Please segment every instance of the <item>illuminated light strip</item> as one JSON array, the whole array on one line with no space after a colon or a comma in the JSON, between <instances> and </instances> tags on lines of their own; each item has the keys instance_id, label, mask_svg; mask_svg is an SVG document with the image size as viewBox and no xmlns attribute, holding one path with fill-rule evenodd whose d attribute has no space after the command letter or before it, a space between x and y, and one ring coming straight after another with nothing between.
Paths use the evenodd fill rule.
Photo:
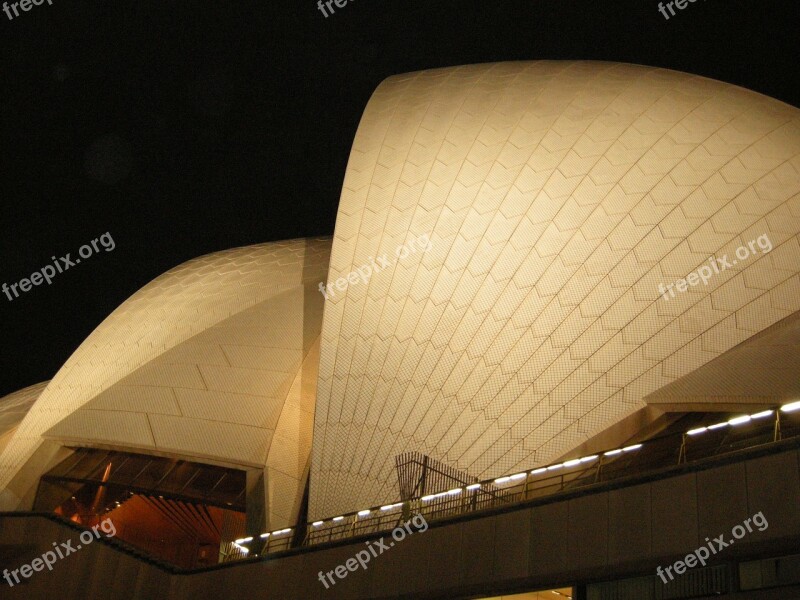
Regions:
<instances>
[{"instance_id":1,"label":"illuminated light strip","mask_svg":"<svg viewBox=\"0 0 800 600\"><path fill-rule=\"evenodd\" d=\"M577 459L572 459L565 462L545 467L540 467L530 471L530 475L538 475L546 472L547 471L553 471L562 468L568 468L573 467L585 462L589 462L598 459L599 455L593 455L584 457Z\"/></svg>"},{"instance_id":2,"label":"illuminated light strip","mask_svg":"<svg viewBox=\"0 0 800 600\"><path fill-rule=\"evenodd\" d=\"M789 413L794 412L800 410L800 401L796 401L782 406L781 409L782 412Z\"/></svg>"},{"instance_id":3,"label":"illuminated light strip","mask_svg":"<svg viewBox=\"0 0 800 600\"><path fill-rule=\"evenodd\" d=\"M447 492L440 492L437 494L430 494L419 499L425 502L430 502L431 500L435 500L436 498L440 498L447 495Z\"/></svg>"},{"instance_id":4,"label":"illuminated light strip","mask_svg":"<svg viewBox=\"0 0 800 600\"><path fill-rule=\"evenodd\" d=\"M371 511L368 509L364 509L366 510L362 510L357 513L358 516L362 517L370 514Z\"/></svg>"},{"instance_id":5,"label":"illuminated light strip","mask_svg":"<svg viewBox=\"0 0 800 600\"><path fill-rule=\"evenodd\" d=\"M332 521L336 522L340 521L344 519L344 516L337 516L332 519Z\"/></svg>"},{"instance_id":6,"label":"illuminated light strip","mask_svg":"<svg viewBox=\"0 0 800 600\"><path fill-rule=\"evenodd\" d=\"M423 501L428 501L448 495L450 493L446 491L434 494L424 496L420 499Z\"/></svg>"},{"instance_id":7,"label":"illuminated light strip","mask_svg":"<svg viewBox=\"0 0 800 600\"><path fill-rule=\"evenodd\" d=\"M265 539L269 537L270 535L270 533L264 533L260 535L261 540L262 539Z\"/></svg>"},{"instance_id":8,"label":"illuminated light strip","mask_svg":"<svg viewBox=\"0 0 800 600\"><path fill-rule=\"evenodd\" d=\"M461 488L454 488L454 489L424 496L420 498L421 501L426 502L439 498L456 495L462 493L463 489ZM381 508L381 510L389 510L392 508L403 505L399 503L394 505L387 505ZM510 480L510 476L505 478L501 478L506 480L506 481ZM480 484L474 484L479 487L480 487ZM466 488L470 490L470 487Z\"/></svg>"},{"instance_id":9,"label":"illuminated light strip","mask_svg":"<svg viewBox=\"0 0 800 600\"><path fill-rule=\"evenodd\" d=\"M252 536L244 538L242 538L238 539L234 541L234 544L238 544L237 545L249 542L253 540Z\"/></svg>"},{"instance_id":10,"label":"illuminated light strip","mask_svg":"<svg viewBox=\"0 0 800 600\"><path fill-rule=\"evenodd\" d=\"M494 483L500 485L506 483L512 479L508 476L504 476L494 480Z\"/></svg>"},{"instance_id":11,"label":"illuminated light strip","mask_svg":"<svg viewBox=\"0 0 800 600\"><path fill-rule=\"evenodd\" d=\"M621 449L617 449L609 451L608 451L604 453L604 456L614 456L622 453L624 451Z\"/></svg>"},{"instance_id":12,"label":"illuminated light strip","mask_svg":"<svg viewBox=\"0 0 800 600\"><path fill-rule=\"evenodd\" d=\"M394 503L396 504L391 504L380 507L380 510L384 511L388 511L398 507L402 506L402 503Z\"/></svg>"},{"instance_id":13,"label":"illuminated light strip","mask_svg":"<svg viewBox=\"0 0 800 600\"><path fill-rule=\"evenodd\" d=\"M746 423L752 420L764 418L772 415L774 411L771 408L751 415L745 415L733 418L727 421L697 428L687 431L686 434L690 436L694 436L704 432L714 430L728 426L734 426ZM798 409L800 409L800 403L798 403Z\"/></svg>"},{"instance_id":14,"label":"illuminated light strip","mask_svg":"<svg viewBox=\"0 0 800 600\"><path fill-rule=\"evenodd\" d=\"M276 530L278 531L273 531L272 534L274 536L283 534L288 533L291 531L291 528L284 528L286 529Z\"/></svg>"},{"instance_id":15,"label":"illuminated light strip","mask_svg":"<svg viewBox=\"0 0 800 600\"><path fill-rule=\"evenodd\" d=\"M476 484L471 484L466 487L467 490L470 491L482 488L480 483L474 483Z\"/></svg>"},{"instance_id":16,"label":"illuminated light strip","mask_svg":"<svg viewBox=\"0 0 800 600\"><path fill-rule=\"evenodd\" d=\"M324 524L324 521L316 521L312 523L312 526L318 527Z\"/></svg>"},{"instance_id":17,"label":"illuminated light strip","mask_svg":"<svg viewBox=\"0 0 800 600\"><path fill-rule=\"evenodd\" d=\"M624 452L628 452L637 450L641 448L643 444L636 444L623 448L622 451Z\"/></svg>"},{"instance_id":18,"label":"illuminated light strip","mask_svg":"<svg viewBox=\"0 0 800 600\"><path fill-rule=\"evenodd\" d=\"M520 473L512 475L510 477L511 480L518 480L526 477L527 475L527 473Z\"/></svg>"}]
</instances>

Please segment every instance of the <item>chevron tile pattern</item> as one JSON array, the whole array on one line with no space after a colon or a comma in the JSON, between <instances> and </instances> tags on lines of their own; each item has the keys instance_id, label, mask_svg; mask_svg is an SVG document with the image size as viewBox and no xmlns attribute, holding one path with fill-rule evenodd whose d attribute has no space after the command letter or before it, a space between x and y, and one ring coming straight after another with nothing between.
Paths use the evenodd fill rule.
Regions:
<instances>
[{"instance_id":1,"label":"chevron tile pattern","mask_svg":"<svg viewBox=\"0 0 800 600\"><path fill-rule=\"evenodd\" d=\"M540 61L467 66L399 75L382 83L369 102L355 138L342 191L327 281L332 281L416 236L430 234L432 250L411 256L325 303L312 462L310 518L320 518L396 500L398 494L393 458L401 452L417 450L483 479L552 461L644 405L643 398L695 370L800 308L800 110L729 84L671 71L613 63ZM721 256L766 233L774 247L665 302L657 287L684 277L713 255Z\"/></svg>"}]
</instances>

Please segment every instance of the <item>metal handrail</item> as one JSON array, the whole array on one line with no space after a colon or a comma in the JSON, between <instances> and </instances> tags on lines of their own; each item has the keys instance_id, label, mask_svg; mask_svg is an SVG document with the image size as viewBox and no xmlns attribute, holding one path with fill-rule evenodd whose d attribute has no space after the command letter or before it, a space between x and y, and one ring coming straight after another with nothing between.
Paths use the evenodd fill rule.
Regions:
<instances>
[{"instance_id":1,"label":"metal handrail","mask_svg":"<svg viewBox=\"0 0 800 600\"><path fill-rule=\"evenodd\" d=\"M763 411L754 416L749 428L733 430L728 422L694 430L663 435L622 448L609 449L595 454L434 493L411 499L308 523L306 527L307 533L302 545L309 546L390 530L414 514L421 514L429 521L522 502L629 476L634 472L640 474L673 465L691 463L702 459L771 443L783 439L800 436L800 412L792 423L786 417L781 421L780 409L771 409L775 419L767 420ZM241 558L279 551L278 547L257 549L243 543L248 550ZM289 549L287 536L287 545L279 550Z\"/></svg>"}]
</instances>

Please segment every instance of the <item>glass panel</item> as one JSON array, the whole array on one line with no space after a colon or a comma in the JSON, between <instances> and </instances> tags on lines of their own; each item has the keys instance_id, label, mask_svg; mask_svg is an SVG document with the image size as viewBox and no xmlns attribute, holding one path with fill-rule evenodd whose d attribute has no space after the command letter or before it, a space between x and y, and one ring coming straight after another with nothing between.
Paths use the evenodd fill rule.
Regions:
<instances>
[{"instance_id":1,"label":"glass panel","mask_svg":"<svg viewBox=\"0 0 800 600\"><path fill-rule=\"evenodd\" d=\"M125 459L115 461L111 474L111 480L120 484L132 485L136 477L142 472L149 462L149 459L138 455L125 455Z\"/></svg>"},{"instance_id":2,"label":"glass panel","mask_svg":"<svg viewBox=\"0 0 800 600\"><path fill-rule=\"evenodd\" d=\"M168 475L164 481L159 486L159 490L168 493L180 494L190 479L196 474L198 467L192 463L181 461L176 466Z\"/></svg>"},{"instance_id":3,"label":"glass panel","mask_svg":"<svg viewBox=\"0 0 800 600\"><path fill-rule=\"evenodd\" d=\"M117 487L127 492L139 490L157 496L171 496L213 504L222 507L235 506L243 510L246 485L246 476L243 471L173 459L91 449L79 449L42 478L50 483L66 474L71 479L79 479L86 482L101 483L107 475L106 488Z\"/></svg>"},{"instance_id":4,"label":"glass panel","mask_svg":"<svg viewBox=\"0 0 800 600\"><path fill-rule=\"evenodd\" d=\"M235 499L245 486L245 476L244 472L229 470L217 485L213 491L209 490L207 494L208 501L221 502L228 502L233 503Z\"/></svg>"},{"instance_id":5,"label":"glass panel","mask_svg":"<svg viewBox=\"0 0 800 600\"><path fill-rule=\"evenodd\" d=\"M73 482L61 481L43 481L40 484L37 494L34 506L34 511L51 511L65 502L75 495L82 486L82 484ZM68 517L70 515L63 515Z\"/></svg>"},{"instance_id":6,"label":"glass panel","mask_svg":"<svg viewBox=\"0 0 800 600\"><path fill-rule=\"evenodd\" d=\"M49 472L52 474L62 476L69 476L70 471L75 468L83 461L88 458L86 453L80 450L77 450Z\"/></svg>"},{"instance_id":7,"label":"glass panel","mask_svg":"<svg viewBox=\"0 0 800 600\"><path fill-rule=\"evenodd\" d=\"M101 482L106 481L113 471L114 459L113 453L108 452L104 459L99 461L94 468L83 478L90 480Z\"/></svg>"},{"instance_id":8,"label":"glass panel","mask_svg":"<svg viewBox=\"0 0 800 600\"><path fill-rule=\"evenodd\" d=\"M71 470L68 476L74 478L89 479L91 474L95 473L99 470L104 470L108 463L108 459L111 453L106 451L88 450L81 450L85 455L85 460L83 460Z\"/></svg>"},{"instance_id":9,"label":"glass panel","mask_svg":"<svg viewBox=\"0 0 800 600\"><path fill-rule=\"evenodd\" d=\"M206 497L210 491L220 480L224 474L224 471L217 469L201 469L193 480L188 484L183 493L187 495L199 497Z\"/></svg>"},{"instance_id":10,"label":"glass panel","mask_svg":"<svg viewBox=\"0 0 800 600\"><path fill-rule=\"evenodd\" d=\"M136 479L133 483L134 486L146 489L153 489L176 464L178 461L174 460L170 460L151 458L146 468Z\"/></svg>"}]
</instances>

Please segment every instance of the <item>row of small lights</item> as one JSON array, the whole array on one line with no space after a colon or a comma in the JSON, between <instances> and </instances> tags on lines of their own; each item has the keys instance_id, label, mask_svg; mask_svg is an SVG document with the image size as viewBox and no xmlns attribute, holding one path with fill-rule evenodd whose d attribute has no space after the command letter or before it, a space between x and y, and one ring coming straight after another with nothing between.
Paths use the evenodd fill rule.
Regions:
<instances>
[{"instance_id":1,"label":"row of small lights","mask_svg":"<svg viewBox=\"0 0 800 600\"><path fill-rule=\"evenodd\" d=\"M525 478L529 475L536 475L565 468L571 468L587 462L591 462L601 457L598 455L590 455L580 458L573 459L560 463L535 469L529 472L524 472L498 478L494 480L495 484L500 485ZM602 456L615 456L623 453L635 451L641 448L642 444L633 445L604 452Z\"/></svg>"},{"instance_id":2,"label":"row of small lights","mask_svg":"<svg viewBox=\"0 0 800 600\"><path fill-rule=\"evenodd\" d=\"M387 512L401 507L402 503L391 504L382 506L378 509L366 509L359 511L355 514L360 517L364 517L370 515L374 511L378 511ZM346 515L331 518L331 522L335 523L344 520ZM326 522L322 520L311 522L312 527L319 527Z\"/></svg>"},{"instance_id":3,"label":"row of small lights","mask_svg":"<svg viewBox=\"0 0 800 600\"><path fill-rule=\"evenodd\" d=\"M526 478L530 475L536 475L565 468L570 468L599 459L600 455L595 454L532 470L498 478L492 482L497 485L501 485ZM771 410L767 410L755 414L737 417L728 421L687 431L687 435L694 436L706 431L720 428L726 426L734 426L769 416L775 412ZM469 485L434 494L422 496L419 500L426 502L448 496L456 496L465 491L475 491L482 487L482 483L475 483ZM365 517L374 512L387 512L401 507L403 503L394 503L377 508L360 510L355 514L359 517ZM611 457L638 450L644 445L640 443L604 452L602 456ZM800 410L800 401L782 406L781 411L788 413ZM236 540L233 544L246 553L248 551L239 544L252 541L253 537ZM331 518L331 523L341 522L348 515L343 515ZM319 527L325 524L325 520L319 520L311 523L312 527ZM272 532L273 536L290 532L291 528ZM271 535L267 533L259 537L266 538Z\"/></svg>"},{"instance_id":4,"label":"row of small lights","mask_svg":"<svg viewBox=\"0 0 800 600\"><path fill-rule=\"evenodd\" d=\"M241 545L253 541L253 536L249 536L247 537L238 539L231 543L241 551L246 554L249 553L249 549ZM292 531L291 527L270 532L261 534L259 539L268 539L271 535L274 539L274 537L288 533Z\"/></svg>"},{"instance_id":5,"label":"row of small lights","mask_svg":"<svg viewBox=\"0 0 800 600\"><path fill-rule=\"evenodd\" d=\"M707 431L711 431L728 426L734 427L740 425L745 424L751 421L769 417L777 411L770 409L753 414L736 417L727 421L718 423L712 425L701 427L687 431L686 434L690 436L698 435ZM800 401L796 401L782 406L779 410L785 413L791 413L800 410Z\"/></svg>"},{"instance_id":6,"label":"row of small lights","mask_svg":"<svg viewBox=\"0 0 800 600\"><path fill-rule=\"evenodd\" d=\"M494 484L501 485L510 481L516 481L527 477L529 473L535 475L548 471L572 467L598 459L600 455L590 455L582 458L571 460L551 466L539 468L529 472L524 472L498 478L493 481ZM480 489L483 484L475 483L469 485L434 494L422 496L419 500L426 502L439 498L449 496L456 496L465 491L474 491ZM354 513L359 517L364 517L379 511L386 512L401 507L403 503L397 503L382 506L378 509L365 509ZM642 443L606 452L603 456L612 456L623 453L637 450L642 447ZM331 523L336 523L344 520L346 515L330 518ZM325 524L324 519L310 523L314 527L319 527Z\"/></svg>"}]
</instances>

